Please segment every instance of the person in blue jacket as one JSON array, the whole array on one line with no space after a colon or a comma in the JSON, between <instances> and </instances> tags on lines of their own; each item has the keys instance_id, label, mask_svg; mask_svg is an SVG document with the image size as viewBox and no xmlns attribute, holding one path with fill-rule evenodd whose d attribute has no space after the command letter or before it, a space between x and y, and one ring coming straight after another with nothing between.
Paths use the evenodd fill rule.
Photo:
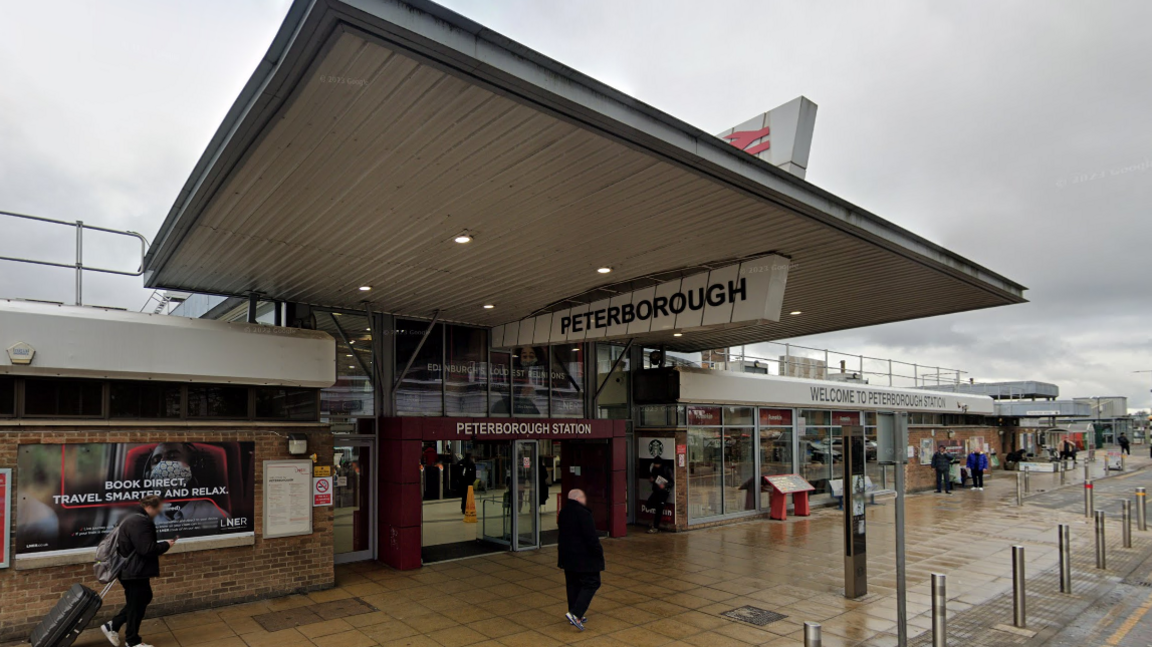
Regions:
<instances>
[{"instance_id":1,"label":"person in blue jacket","mask_svg":"<svg viewBox=\"0 0 1152 647\"><path fill-rule=\"evenodd\" d=\"M989 469L989 462L988 457L981 448L968 454L966 466L973 479L973 483L972 490L978 490L983 491L984 487L984 472Z\"/></svg>"}]
</instances>

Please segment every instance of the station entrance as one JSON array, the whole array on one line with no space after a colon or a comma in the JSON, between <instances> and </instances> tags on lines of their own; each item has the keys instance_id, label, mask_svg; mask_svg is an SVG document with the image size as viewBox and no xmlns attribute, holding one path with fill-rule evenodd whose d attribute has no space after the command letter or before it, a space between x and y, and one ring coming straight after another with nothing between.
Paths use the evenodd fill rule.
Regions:
<instances>
[{"instance_id":1,"label":"station entrance","mask_svg":"<svg viewBox=\"0 0 1152 647\"><path fill-rule=\"evenodd\" d=\"M423 441L422 446L422 506L421 548L422 562L427 563L504 550L526 551L558 543L557 518L569 491L577 487L585 491L598 526L607 534L609 511L609 440L578 440L524 439L507 441ZM468 486L472 488L475 523L468 522Z\"/></svg>"},{"instance_id":2,"label":"station entrance","mask_svg":"<svg viewBox=\"0 0 1152 647\"><path fill-rule=\"evenodd\" d=\"M436 562L501 551L528 551L558 543L557 516L572 488L584 490L599 531L614 537L625 534L625 485L626 426L616 420L407 417L380 418L380 486L379 559L403 570ZM471 486L474 518L469 514L468 488Z\"/></svg>"}]
</instances>

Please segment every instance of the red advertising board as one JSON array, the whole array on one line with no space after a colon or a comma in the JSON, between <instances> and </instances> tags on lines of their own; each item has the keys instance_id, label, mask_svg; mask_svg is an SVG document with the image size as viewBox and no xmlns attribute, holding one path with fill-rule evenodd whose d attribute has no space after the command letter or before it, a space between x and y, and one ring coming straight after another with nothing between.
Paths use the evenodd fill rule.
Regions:
<instances>
[{"instance_id":1,"label":"red advertising board","mask_svg":"<svg viewBox=\"0 0 1152 647\"><path fill-rule=\"evenodd\" d=\"M792 409L772 409L762 408L759 410L760 426L792 426Z\"/></svg>"}]
</instances>

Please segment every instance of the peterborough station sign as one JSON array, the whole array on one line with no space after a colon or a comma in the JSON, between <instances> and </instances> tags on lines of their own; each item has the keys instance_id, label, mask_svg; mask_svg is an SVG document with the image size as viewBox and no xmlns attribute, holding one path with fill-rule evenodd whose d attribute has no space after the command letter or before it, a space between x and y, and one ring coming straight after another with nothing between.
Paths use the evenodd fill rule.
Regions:
<instances>
[{"instance_id":1,"label":"peterborough station sign","mask_svg":"<svg viewBox=\"0 0 1152 647\"><path fill-rule=\"evenodd\" d=\"M790 261L784 257L773 254L678 279L599 301L498 326L492 329L492 345L499 348L565 343L588 340L624 338L653 333L689 331L779 321Z\"/></svg>"}]
</instances>

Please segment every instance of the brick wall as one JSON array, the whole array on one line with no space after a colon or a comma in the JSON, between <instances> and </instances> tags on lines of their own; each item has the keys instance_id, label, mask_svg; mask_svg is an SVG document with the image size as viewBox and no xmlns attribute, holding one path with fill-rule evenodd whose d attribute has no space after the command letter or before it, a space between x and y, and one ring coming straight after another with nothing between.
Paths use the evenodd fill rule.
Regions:
<instances>
[{"instance_id":1,"label":"brick wall","mask_svg":"<svg viewBox=\"0 0 1152 647\"><path fill-rule=\"evenodd\" d=\"M320 465L332 465L333 439L327 427L317 425L284 427L238 423L216 427L185 426L83 427L0 427L0 466L13 468L13 493L18 486L17 451L19 444L47 444L246 441L255 442L255 545L167 555L161 558L161 577L153 581L155 598L148 615L155 616L333 587L334 583L333 539L333 508L314 508L312 535L263 540L263 461L299 458L287 454L287 432L307 433L310 453L315 451ZM0 572L0 642L26 639L32 627L44 616L72 584L78 582L100 590L89 564L18 570L13 566ZM123 591L117 584L109 593L98 621L109 619L123 604ZM11 533L15 544L15 522L19 504L14 494Z\"/></svg>"},{"instance_id":2,"label":"brick wall","mask_svg":"<svg viewBox=\"0 0 1152 647\"><path fill-rule=\"evenodd\" d=\"M1001 437L996 427L910 427L909 432L909 444L915 448L915 457L909 460L906 470L906 490L912 492L935 488L935 474L931 466L921 464L921 455L922 441L929 440L933 442L933 451L935 451L935 443L942 441L958 441L965 450L964 456L967 456L967 441L977 437L982 437L987 446L986 450L996 454L1002 462L1005 452L1004 443L1006 438L1010 440L1010 432ZM986 478L993 477L998 470L992 467ZM949 437L949 431L954 435Z\"/></svg>"}]
</instances>

